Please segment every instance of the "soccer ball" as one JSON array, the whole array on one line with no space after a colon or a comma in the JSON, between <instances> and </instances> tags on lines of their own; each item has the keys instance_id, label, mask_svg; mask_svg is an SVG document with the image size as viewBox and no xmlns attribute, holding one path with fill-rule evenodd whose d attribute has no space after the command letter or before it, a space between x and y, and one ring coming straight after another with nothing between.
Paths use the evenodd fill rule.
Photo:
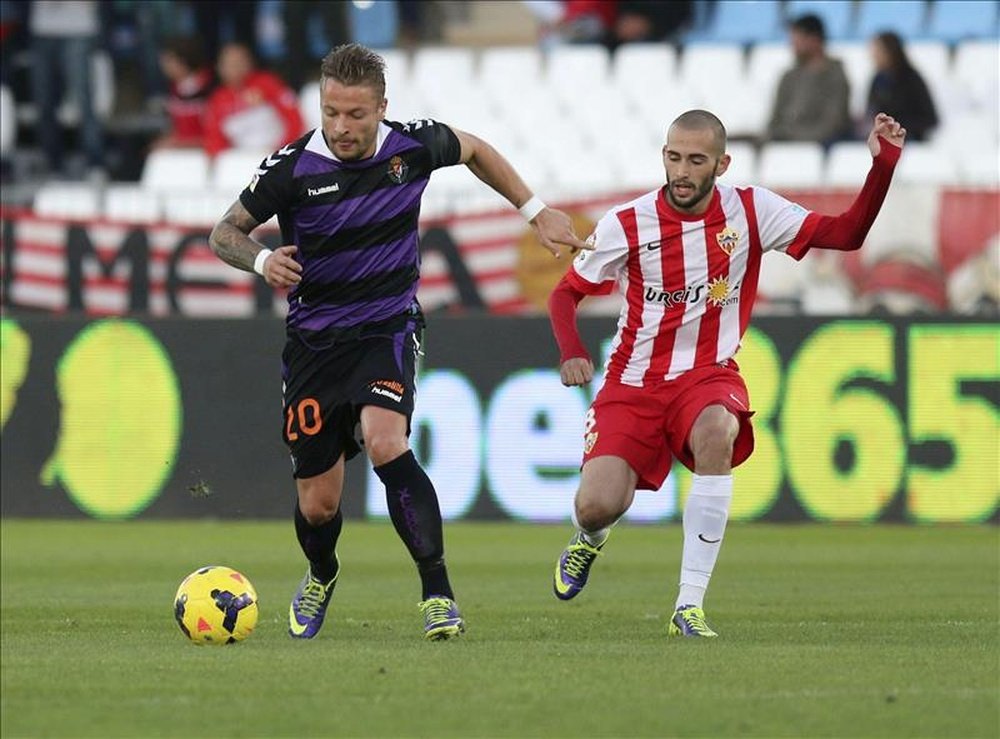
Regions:
<instances>
[{"instance_id":1,"label":"soccer ball","mask_svg":"<svg viewBox=\"0 0 1000 739\"><path fill-rule=\"evenodd\" d=\"M253 631L258 619L258 596L253 586L245 576L229 567L221 566L208 566L199 569L187 576L181 583L176 594L174 604L174 616L182 632L194 643L200 645L225 645L244 640Z\"/></svg>"}]
</instances>

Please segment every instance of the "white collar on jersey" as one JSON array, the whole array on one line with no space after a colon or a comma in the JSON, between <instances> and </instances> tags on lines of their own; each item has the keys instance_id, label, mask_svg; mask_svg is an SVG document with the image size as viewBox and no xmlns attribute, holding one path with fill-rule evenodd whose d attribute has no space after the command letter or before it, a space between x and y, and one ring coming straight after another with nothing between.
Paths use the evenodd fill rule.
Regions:
<instances>
[{"instance_id":1,"label":"white collar on jersey","mask_svg":"<svg viewBox=\"0 0 1000 739\"><path fill-rule=\"evenodd\" d=\"M328 147L321 127L317 127L314 131L305 148L306 150L335 161L341 161ZM380 122L378 127L376 149L371 158L377 155L392 129L383 122Z\"/></svg>"}]
</instances>

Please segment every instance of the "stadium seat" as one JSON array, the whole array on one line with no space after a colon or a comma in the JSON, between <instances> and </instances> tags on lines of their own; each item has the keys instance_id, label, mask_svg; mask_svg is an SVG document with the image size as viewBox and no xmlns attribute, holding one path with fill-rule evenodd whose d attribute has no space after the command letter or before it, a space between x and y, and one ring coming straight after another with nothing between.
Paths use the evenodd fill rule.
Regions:
<instances>
[{"instance_id":1,"label":"stadium seat","mask_svg":"<svg viewBox=\"0 0 1000 739\"><path fill-rule=\"evenodd\" d=\"M270 155L271 151L258 151L231 149L222 152L217 156L212 166L210 182L211 189L221 192L231 192L234 198L249 184L255 172L259 167L262 161Z\"/></svg>"},{"instance_id":2,"label":"stadium seat","mask_svg":"<svg viewBox=\"0 0 1000 739\"><path fill-rule=\"evenodd\" d=\"M822 147L818 144L809 142L771 142L763 148L758 163L758 176L762 184L770 188L782 188L801 187L808 188L819 187L823 181L824 156Z\"/></svg>"},{"instance_id":3,"label":"stadium seat","mask_svg":"<svg viewBox=\"0 0 1000 739\"><path fill-rule=\"evenodd\" d=\"M37 215L71 219L94 219L100 215L100 190L90 185L75 183L60 183L54 182L42 185L34 195L33 210Z\"/></svg>"},{"instance_id":4,"label":"stadium seat","mask_svg":"<svg viewBox=\"0 0 1000 739\"><path fill-rule=\"evenodd\" d=\"M705 44L686 48L681 60L679 81L691 90L698 90L707 86L706 81L710 80L713 87L724 90L743 84L745 78L744 59L743 51L740 47L732 45Z\"/></svg>"},{"instance_id":5,"label":"stadium seat","mask_svg":"<svg viewBox=\"0 0 1000 739\"><path fill-rule=\"evenodd\" d=\"M467 48L456 48L425 47L418 49L413 59L410 77L410 82L425 99L432 102L449 95L464 94L472 89L474 58L472 50Z\"/></svg>"},{"instance_id":6,"label":"stadium seat","mask_svg":"<svg viewBox=\"0 0 1000 739\"><path fill-rule=\"evenodd\" d=\"M609 55L604 46L595 44L585 45L565 45L555 47L550 53L546 61L545 77L548 84L554 91L565 90L573 90L593 85L604 86L609 79L610 65Z\"/></svg>"},{"instance_id":7,"label":"stadium seat","mask_svg":"<svg viewBox=\"0 0 1000 739\"><path fill-rule=\"evenodd\" d=\"M542 56L538 48L529 46L509 46L485 48L480 57L478 70L475 79L477 87L483 96L502 95L507 92L515 92L527 85L532 85L542 76Z\"/></svg>"},{"instance_id":8,"label":"stadium seat","mask_svg":"<svg viewBox=\"0 0 1000 739\"><path fill-rule=\"evenodd\" d=\"M954 96L949 47L939 41L918 41L906 45L906 53L912 64L922 77L927 85L938 114L939 119L944 119L952 113Z\"/></svg>"},{"instance_id":9,"label":"stadium seat","mask_svg":"<svg viewBox=\"0 0 1000 739\"><path fill-rule=\"evenodd\" d=\"M636 43L624 45L618 48L614 55L612 76L614 86L624 91L631 97L661 94L666 92L677 73L677 58L674 48L664 43Z\"/></svg>"},{"instance_id":10,"label":"stadium seat","mask_svg":"<svg viewBox=\"0 0 1000 739\"><path fill-rule=\"evenodd\" d=\"M727 151L731 158L729 169L718 179L721 183L733 186L744 186L753 185L757 180L757 153L754 145L744 142L733 142L728 144Z\"/></svg>"},{"instance_id":11,"label":"stadium seat","mask_svg":"<svg viewBox=\"0 0 1000 739\"><path fill-rule=\"evenodd\" d=\"M205 189L209 184L209 158L204 151L192 149L160 149L150 153L145 162L141 177L141 185L148 190L182 192Z\"/></svg>"},{"instance_id":12,"label":"stadium seat","mask_svg":"<svg viewBox=\"0 0 1000 739\"><path fill-rule=\"evenodd\" d=\"M867 43L863 42L851 43L840 42L829 44L828 49L829 55L840 60L843 64L850 88L850 113L855 119L864 116L868 92L874 73L874 67L871 57L871 53Z\"/></svg>"},{"instance_id":13,"label":"stadium seat","mask_svg":"<svg viewBox=\"0 0 1000 739\"><path fill-rule=\"evenodd\" d=\"M962 90L964 105L972 110L991 113L996 117L1000 92L1000 42L994 41L973 41L961 43L956 49L953 71L953 77Z\"/></svg>"},{"instance_id":14,"label":"stadium seat","mask_svg":"<svg viewBox=\"0 0 1000 739\"><path fill-rule=\"evenodd\" d=\"M683 39L685 43L723 43L746 44L774 41L783 35L783 19L781 15L781 4L770 0L718 0L705 28L687 34Z\"/></svg>"},{"instance_id":15,"label":"stadium seat","mask_svg":"<svg viewBox=\"0 0 1000 739\"><path fill-rule=\"evenodd\" d=\"M351 36L353 41L372 48L392 47L396 43L399 26L398 4L394 2L353 2L344 4L347 10L347 24L351 31Z\"/></svg>"},{"instance_id":16,"label":"stadium seat","mask_svg":"<svg viewBox=\"0 0 1000 739\"><path fill-rule=\"evenodd\" d=\"M828 153L825 176L825 184L830 187L839 188L857 189L861 187L871 167L872 158L866 142L841 142L833 145Z\"/></svg>"},{"instance_id":17,"label":"stadium seat","mask_svg":"<svg viewBox=\"0 0 1000 739\"><path fill-rule=\"evenodd\" d=\"M997 187L1000 167L1000 162L996 156L985 155L986 150L996 152L1000 147L1000 136L996 114L966 114L946 121L940 130L934 135L934 143L946 149L957 161L960 181L964 185Z\"/></svg>"},{"instance_id":18,"label":"stadium seat","mask_svg":"<svg viewBox=\"0 0 1000 739\"><path fill-rule=\"evenodd\" d=\"M950 0L946 2L939 0L932 4L928 29L930 36L940 41L951 44L974 38L996 38L998 34L998 11L1000 4L992 0Z\"/></svg>"},{"instance_id":19,"label":"stadium seat","mask_svg":"<svg viewBox=\"0 0 1000 739\"><path fill-rule=\"evenodd\" d=\"M956 185L960 179L956 159L942 144L913 141L906 144L895 173L894 180L903 183L938 185Z\"/></svg>"},{"instance_id":20,"label":"stadium seat","mask_svg":"<svg viewBox=\"0 0 1000 739\"><path fill-rule=\"evenodd\" d=\"M853 4L844 0L791 0L785 4L786 18L790 21L806 14L814 14L820 17L823 21L827 37L830 41L844 39L852 36L852 18Z\"/></svg>"},{"instance_id":21,"label":"stadium seat","mask_svg":"<svg viewBox=\"0 0 1000 739\"><path fill-rule=\"evenodd\" d=\"M187 191L163 194L163 208L165 220L170 223L177 225L204 227L210 228L221 218L236 199L235 194L210 191Z\"/></svg>"},{"instance_id":22,"label":"stadium seat","mask_svg":"<svg viewBox=\"0 0 1000 739\"><path fill-rule=\"evenodd\" d=\"M858 3L855 33L858 38L865 40L882 31L892 31L898 34L904 39L910 40L924 36L927 6L925 0L895 0L889 3L882 0L863 0Z\"/></svg>"},{"instance_id":23,"label":"stadium seat","mask_svg":"<svg viewBox=\"0 0 1000 739\"><path fill-rule=\"evenodd\" d=\"M320 93L319 81L313 81L305 84L301 89L299 93L299 109L306 129L308 130L319 127L321 122Z\"/></svg>"},{"instance_id":24,"label":"stadium seat","mask_svg":"<svg viewBox=\"0 0 1000 739\"><path fill-rule=\"evenodd\" d=\"M16 140L17 124L15 103L13 95L9 87L4 85L0 87L0 157L6 158L7 154L13 149Z\"/></svg>"},{"instance_id":25,"label":"stadium seat","mask_svg":"<svg viewBox=\"0 0 1000 739\"><path fill-rule=\"evenodd\" d=\"M162 205L160 195L133 184L112 184L107 187L104 194L102 215L109 220L145 224L156 223L162 219Z\"/></svg>"}]
</instances>

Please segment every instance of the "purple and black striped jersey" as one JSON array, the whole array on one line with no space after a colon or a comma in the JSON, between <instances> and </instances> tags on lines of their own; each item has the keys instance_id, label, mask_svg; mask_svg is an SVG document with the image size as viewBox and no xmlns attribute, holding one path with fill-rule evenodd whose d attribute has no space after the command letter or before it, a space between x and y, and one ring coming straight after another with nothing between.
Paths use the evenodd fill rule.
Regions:
<instances>
[{"instance_id":1,"label":"purple and black striped jersey","mask_svg":"<svg viewBox=\"0 0 1000 739\"><path fill-rule=\"evenodd\" d=\"M380 124L375 155L364 160L341 161L330 151L319 127L263 160L249 185L240 195L241 204L261 224L277 214L283 243L298 245L297 258L303 266L301 282L289 291L288 329L309 332L353 327L383 321L415 309L419 275L418 222L420 199L434 169L460 163L459 139L447 125L424 119L404 124L385 121Z\"/></svg>"}]
</instances>

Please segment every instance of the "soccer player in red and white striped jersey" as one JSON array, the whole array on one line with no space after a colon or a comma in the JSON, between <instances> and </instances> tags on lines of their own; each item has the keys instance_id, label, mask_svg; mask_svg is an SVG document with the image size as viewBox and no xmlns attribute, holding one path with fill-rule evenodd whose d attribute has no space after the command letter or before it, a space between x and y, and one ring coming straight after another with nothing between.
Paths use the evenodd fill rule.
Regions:
<instances>
[{"instance_id":1,"label":"soccer player in red and white striped jersey","mask_svg":"<svg viewBox=\"0 0 1000 739\"><path fill-rule=\"evenodd\" d=\"M819 215L761 187L737 188L715 183L728 167L725 127L715 115L692 109L671 124L663 151L666 185L608 211L590 238L593 251L582 251L549 299L551 322L560 349L562 382L568 386L590 383L595 369L576 331L576 307L584 297L619 290L625 298L602 387L586 417L582 478L574 509L577 531L556 564L554 594L566 601L580 592L614 522L630 508L636 488L655 490L662 486L674 457L695 473L683 516L684 540L679 593L669 635L716 637L704 619L703 598L721 546L732 495L732 468L749 458L753 448L750 398L734 358L752 314L762 253L778 249L799 260L812 248L852 250L860 247L883 202L905 138L905 129L888 115L877 114L868 142L874 160L864 185L851 207L839 216Z\"/></svg>"}]
</instances>

